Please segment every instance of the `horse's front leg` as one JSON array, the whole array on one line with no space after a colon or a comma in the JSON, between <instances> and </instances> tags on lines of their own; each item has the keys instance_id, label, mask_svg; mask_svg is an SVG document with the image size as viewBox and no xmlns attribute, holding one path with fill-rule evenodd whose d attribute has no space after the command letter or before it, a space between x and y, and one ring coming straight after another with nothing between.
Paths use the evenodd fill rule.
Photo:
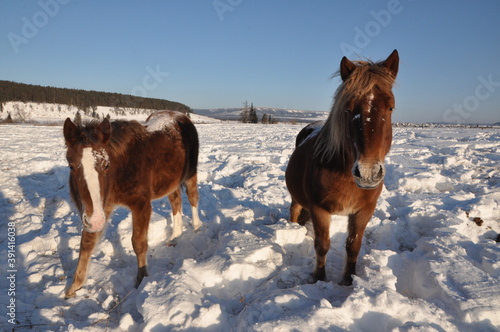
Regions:
<instances>
[{"instance_id":1,"label":"horse's front leg","mask_svg":"<svg viewBox=\"0 0 500 332\"><path fill-rule=\"evenodd\" d=\"M316 266L315 270L313 274L313 278L317 281L319 280L324 281L326 280L326 272L325 268L326 262L326 257L330 247L330 237L329 232L331 216L329 212L323 209L319 208L314 208L310 210L311 219L313 224L315 237L314 242L314 246L316 253Z\"/></svg>"},{"instance_id":2,"label":"horse's front leg","mask_svg":"<svg viewBox=\"0 0 500 332\"><path fill-rule=\"evenodd\" d=\"M348 236L345 244L347 256L344 272L342 280L339 284L344 285L351 285L353 280L352 275L356 275L356 266L357 260L361 246L365 229L374 211L374 207L358 211L357 213L349 215L348 222Z\"/></svg>"},{"instance_id":3,"label":"horse's front leg","mask_svg":"<svg viewBox=\"0 0 500 332\"><path fill-rule=\"evenodd\" d=\"M67 298L71 298L75 296L75 292L81 288L86 279L89 263L93 250L97 242L101 238L102 231L100 232L91 233L84 230L83 229L81 237L80 250L77 267L74 274L72 283L68 290L66 291L65 296Z\"/></svg>"},{"instance_id":4,"label":"horse's front leg","mask_svg":"<svg viewBox=\"0 0 500 332\"><path fill-rule=\"evenodd\" d=\"M134 251L137 257L138 269L137 277L135 287L138 288L145 276L148 276L147 267L147 258L148 242L147 237L149 224L152 210L150 201L146 201L131 208L133 221L132 243Z\"/></svg>"}]
</instances>

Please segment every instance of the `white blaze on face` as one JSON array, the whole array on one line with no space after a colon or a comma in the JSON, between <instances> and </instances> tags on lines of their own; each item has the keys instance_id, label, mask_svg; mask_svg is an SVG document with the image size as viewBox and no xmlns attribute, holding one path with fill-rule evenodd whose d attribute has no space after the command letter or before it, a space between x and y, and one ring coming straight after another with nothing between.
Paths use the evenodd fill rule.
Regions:
<instances>
[{"instance_id":1,"label":"white blaze on face","mask_svg":"<svg viewBox=\"0 0 500 332\"><path fill-rule=\"evenodd\" d=\"M95 166L95 160L92 148L84 148L82 155L82 162L81 162L83 170L84 178L86 182L92 202L93 210L92 216L87 216L85 210L83 213L83 218L87 220L86 230L90 232L97 232L103 229L105 221L105 215L103 210L100 191L99 176Z\"/></svg>"},{"instance_id":2,"label":"white blaze on face","mask_svg":"<svg viewBox=\"0 0 500 332\"><path fill-rule=\"evenodd\" d=\"M372 102L374 98L374 97L373 93L370 93L369 97L368 95L368 103L369 105L368 112L370 112L373 106L372 107Z\"/></svg>"}]
</instances>

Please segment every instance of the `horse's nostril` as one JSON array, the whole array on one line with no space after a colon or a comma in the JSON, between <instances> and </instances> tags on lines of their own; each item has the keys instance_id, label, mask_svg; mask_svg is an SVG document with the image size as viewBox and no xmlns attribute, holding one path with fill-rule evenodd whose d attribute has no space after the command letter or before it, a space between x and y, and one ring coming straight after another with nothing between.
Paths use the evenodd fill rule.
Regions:
<instances>
[{"instance_id":1,"label":"horse's nostril","mask_svg":"<svg viewBox=\"0 0 500 332\"><path fill-rule=\"evenodd\" d=\"M380 166L379 173L378 171L377 178L382 178L384 174L384 170L383 166Z\"/></svg>"},{"instance_id":2,"label":"horse's nostril","mask_svg":"<svg viewBox=\"0 0 500 332\"><path fill-rule=\"evenodd\" d=\"M360 178L361 176L360 171L358 165L356 165L354 169L354 177Z\"/></svg>"}]
</instances>

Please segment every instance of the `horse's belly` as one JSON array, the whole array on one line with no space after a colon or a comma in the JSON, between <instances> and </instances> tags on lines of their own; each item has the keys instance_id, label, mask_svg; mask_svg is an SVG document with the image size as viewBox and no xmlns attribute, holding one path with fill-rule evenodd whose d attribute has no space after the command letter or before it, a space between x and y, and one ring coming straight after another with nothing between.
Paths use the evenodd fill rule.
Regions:
<instances>
[{"instance_id":1,"label":"horse's belly","mask_svg":"<svg viewBox=\"0 0 500 332\"><path fill-rule=\"evenodd\" d=\"M165 196L170 194L176 190L180 185L179 181L168 181L166 182L159 182L153 185L153 189L152 191L154 200Z\"/></svg>"}]
</instances>

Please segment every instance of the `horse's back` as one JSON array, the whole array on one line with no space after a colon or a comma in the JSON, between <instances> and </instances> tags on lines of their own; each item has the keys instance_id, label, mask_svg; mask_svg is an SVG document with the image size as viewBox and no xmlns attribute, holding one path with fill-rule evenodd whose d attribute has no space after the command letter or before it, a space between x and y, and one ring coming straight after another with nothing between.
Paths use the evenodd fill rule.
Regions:
<instances>
[{"instance_id":1,"label":"horse's back","mask_svg":"<svg viewBox=\"0 0 500 332\"><path fill-rule=\"evenodd\" d=\"M175 111L164 110L155 112L148 117L144 125L149 132L165 132L170 137L173 135L172 131L180 137L185 154L185 179L192 177L197 172L197 168L199 148L199 142L197 130L187 115L183 113Z\"/></svg>"},{"instance_id":2,"label":"horse's back","mask_svg":"<svg viewBox=\"0 0 500 332\"><path fill-rule=\"evenodd\" d=\"M296 142L295 146L297 147L299 146L306 140L317 135L326 122L324 121L317 121L312 123L311 123L304 127L298 134L296 138Z\"/></svg>"}]
</instances>

